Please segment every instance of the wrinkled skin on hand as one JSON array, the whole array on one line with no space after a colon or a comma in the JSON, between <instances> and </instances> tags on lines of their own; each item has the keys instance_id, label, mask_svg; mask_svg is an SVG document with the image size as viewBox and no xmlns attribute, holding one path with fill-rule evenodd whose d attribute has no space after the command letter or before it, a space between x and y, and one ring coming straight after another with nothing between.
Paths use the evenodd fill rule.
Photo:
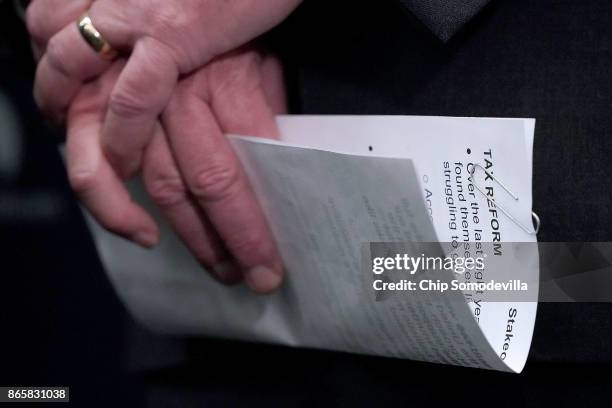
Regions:
<instances>
[{"instance_id":1,"label":"wrinkled skin on hand","mask_svg":"<svg viewBox=\"0 0 612 408\"><path fill-rule=\"evenodd\" d=\"M273 114L285 112L284 90L279 62L242 45L282 21L300 3L295 0L184 0L178 1L136 0L35 0L27 10L27 21L37 52L42 55L36 74L35 96L41 109L57 120L68 120L68 171L73 188L97 220L108 229L145 246L153 246L159 238L159 230L152 218L130 198L122 182L141 171L148 191L197 259L221 281L231 283L244 279L255 291L266 292L276 288L282 280L282 263L260 208L224 133L237 133L265 137L278 136ZM88 8L93 22L104 38L125 57L111 63L98 57L79 35L75 20Z\"/></svg>"}]
</instances>

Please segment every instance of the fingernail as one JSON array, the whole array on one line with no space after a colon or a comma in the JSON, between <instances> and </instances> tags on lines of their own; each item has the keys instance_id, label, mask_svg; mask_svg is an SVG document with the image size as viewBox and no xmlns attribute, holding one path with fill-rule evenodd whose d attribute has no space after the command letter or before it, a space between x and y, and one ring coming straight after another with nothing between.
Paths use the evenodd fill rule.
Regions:
<instances>
[{"instance_id":1,"label":"fingernail","mask_svg":"<svg viewBox=\"0 0 612 408\"><path fill-rule=\"evenodd\" d=\"M141 233L137 233L134 237L134 241L140 245L146 248L150 248L154 246L158 243L158 239L157 235L152 233L146 232L139 232Z\"/></svg>"},{"instance_id":2,"label":"fingernail","mask_svg":"<svg viewBox=\"0 0 612 408\"><path fill-rule=\"evenodd\" d=\"M248 286L254 291L258 293L268 293L278 288L282 280L282 275L279 273L265 266L256 266L246 272L245 279Z\"/></svg>"},{"instance_id":3,"label":"fingernail","mask_svg":"<svg viewBox=\"0 0 612 408\"><path fill-rule=\"evenodd\" d=\"M239 267L234 262L230 260L216 264L212 268L214 275L223 283L229 285L239 283L243 279L242 273Z\"/></svg>"}]
</instances>

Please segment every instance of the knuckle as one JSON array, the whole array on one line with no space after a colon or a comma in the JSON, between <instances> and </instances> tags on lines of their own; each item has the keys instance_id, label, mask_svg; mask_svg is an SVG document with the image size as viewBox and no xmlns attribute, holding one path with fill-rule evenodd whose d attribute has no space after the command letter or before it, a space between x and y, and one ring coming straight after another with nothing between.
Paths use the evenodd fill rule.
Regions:
<instances>
[{"instance_id":1,"label":"knuckle","mask_svg":"<svg viewBox=\"0 0 612 408\"><path fill-rule=\"evenodd\" d=\"M232 190L238 184L239 174L235 166L227 164L217 164L196 171L190 179L189 186L191 192L200 199L211 201L221 200L232 194Z\"/></svg>"},{"instance_id":2,"label":"knuckle","mask_svg":"<svg viewBox=\"0 0 612 408\"><path fill-rule=\"evenodd\" d=\"M182 181L178 175L158 174L149 176L147 187L149 194L154 201L161 207L171 207L179 204L185 201L187 196L185 188Z\"/></svg>"},{"instance_id":3,"label":"knuckle","mask_svg":"<svg viewBox=\"0 0 612 408\"><path fill-rule=\"evenodd\" d=\"M129 88L122 88L112 92L109 99L108 106L109 111L120 118L131 118L141 116L147 112L146 102L138 96L140 93L129 90Z\"/></svg>"},{"instance_id":4,"label":"knuckle","mask_svg":"<svg viewBox=\"0 0 612 408\"><path fill-rule=\"evenodd\" d=\"M74 192L78 195L84 194L89 192L96 188L97 184L97 177L95 172L87 170L77 170L75 171L70 171L68 175L70 184Z\"/></svg>"},{"instance_id":5,"label":"knuckle","mask_svg":"<svg viewBox=\"0 0 612 408\"><path fill-rule=\"evenodd\" d=\"M60 37L58 35L54 35L49 41L47 45L46 54L48 59L49 65L62 74L66 76L70 76L70 72L67 68L66 63L69 59L65 48L60 41Z\"/></svg>"}]
</instances>

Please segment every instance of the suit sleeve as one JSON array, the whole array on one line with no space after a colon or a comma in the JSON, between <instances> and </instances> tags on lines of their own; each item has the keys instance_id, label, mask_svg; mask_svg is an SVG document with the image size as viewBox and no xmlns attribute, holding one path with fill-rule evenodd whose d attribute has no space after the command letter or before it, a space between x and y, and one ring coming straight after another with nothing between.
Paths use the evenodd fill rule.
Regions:
<instances>
[{"instance_id":1,"label":"suit sleeve","mask_svg":"<svg viewBox=\"0 0 612 408\"><path fill-rule=\"evenodd\" d=\"M452 38L462 27L482 10L491 0L396 0L409 11L440 39L441 41L446 42Z\"/></svg>"}]
</instances>

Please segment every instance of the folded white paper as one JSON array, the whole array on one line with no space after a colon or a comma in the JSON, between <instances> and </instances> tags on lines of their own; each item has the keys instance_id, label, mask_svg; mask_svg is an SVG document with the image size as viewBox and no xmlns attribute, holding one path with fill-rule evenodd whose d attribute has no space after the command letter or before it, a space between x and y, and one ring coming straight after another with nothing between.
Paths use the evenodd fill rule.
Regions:
<instances>
[{"instance_id":1,"label":"folded white paper","mask_svg":"<svg viewBox=\"0 0 612 408\"><path fill-rule=\"evenodd\" d=\"M508 119L387 116L285 116L278 119L282 140L274 141L238 136L229 136L257 194L279 246L287 271L287 281L278 293L264 297L251 294L245 287L221 287L197 264L162 219L162 242L153 250L144 250L109 234L92 222L92 228L109 276L130 310L141 322L159 331L206 335L387 356L457 365L520 372L525 364L532 337L537 301L510 301L482 302L476 293L467 294L454 291L401 295L387 301L378 301L361 266L364 242L453 242L458 246L478 242L536 242L534 237L494 207L499 202L524 226L531 225L531 191L534 120ZM537 255L504 254L502 267L517 268L537 287L538 267ZM483 178L479 183L495 196L485 197L476 190L468 169L476 162L509 187L519 200L510 200L494 181ZM157 214L137 183L131 190L148 209Z\"/></svg>"}]
</instances>

